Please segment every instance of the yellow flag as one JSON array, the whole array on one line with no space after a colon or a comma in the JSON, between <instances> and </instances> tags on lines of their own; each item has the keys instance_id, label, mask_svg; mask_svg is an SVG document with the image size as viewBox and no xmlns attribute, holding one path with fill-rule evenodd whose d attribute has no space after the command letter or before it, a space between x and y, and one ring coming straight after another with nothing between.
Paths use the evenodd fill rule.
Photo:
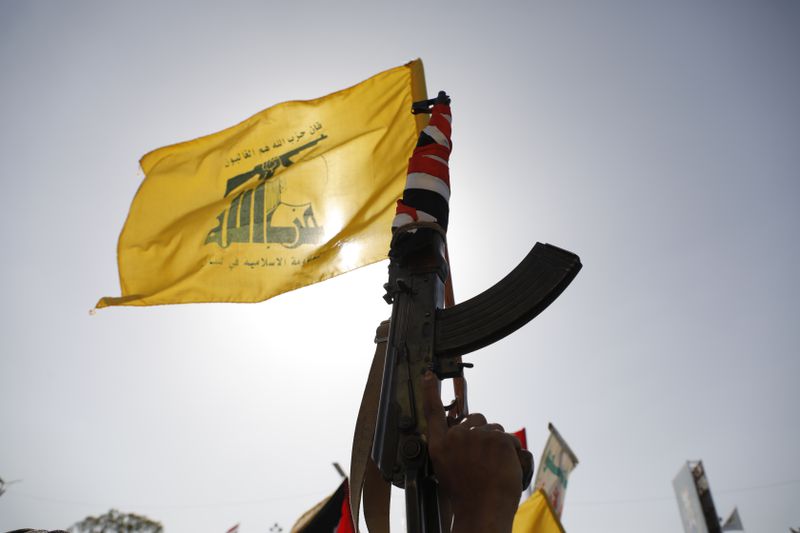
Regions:
<instances>
[{"instance_id":1,"label":"yellow flag","mask_svg":"<svg viewBox=\"0 0 800 533\"><path fill-rule=\"evenodd\" d=\"M519 506L514 518L512 533L565 533L564 530L549 503L546 495L540 488L529 498Z\"/></svg>"},{"instance_id":2,"label":"yellow flag","mask_svg":"<svg viewBox=\"0 0 800 533\"><path fill-rule=\"evenodd\" d=\"M395 202L403 192L407 163L425 121L410 114L411 102L426 99L422 61L417 60L381 73L353 87L314 100L285 102L267 109L230 128L194 140L160 148L143 156L140 163L146 177L133 201L118 243L118 262L122 296L101 298L96 307L115 305L149 305L200 302L255 302L329 278L387 257Z\"/></svg>"}]
</instances>

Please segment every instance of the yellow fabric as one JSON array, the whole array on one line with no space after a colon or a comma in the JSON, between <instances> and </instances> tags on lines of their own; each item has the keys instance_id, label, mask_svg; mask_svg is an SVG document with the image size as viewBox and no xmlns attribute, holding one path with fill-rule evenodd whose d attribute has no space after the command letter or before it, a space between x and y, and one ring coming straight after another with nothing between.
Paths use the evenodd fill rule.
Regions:
<instances>
[{"instance_id":1,"label":"yellow fabric","mask_svg":"<svg viewBox=\"0 0 800 533\"><path fill-rule=\"evenodd\" d=\"M118 261L122 296L101 298L96 307L115 305L149 305L198 302L255 302L329 278L387 257L395 201L402 195L407 163L424 122L410 114L412 101L426 99L422 62L417 60L381 73L353 87L310 101L290 101L271 107L230 128L194 140L160 148L143 156L140 163L146 177L133 201L118 243Z\"/></svg>"},{"instance_id":2,"label":"yellow fabric","mask_svg":"<svg viewBox=\"0 0 800 533\"><path fill-rule=\"evenodd\" d=\"M564 530L549 504L546 494L541 489L536 491L533 495L520 505L515 515L512 529L512 533L565 533Z\"/></svg>"}]
</instances>

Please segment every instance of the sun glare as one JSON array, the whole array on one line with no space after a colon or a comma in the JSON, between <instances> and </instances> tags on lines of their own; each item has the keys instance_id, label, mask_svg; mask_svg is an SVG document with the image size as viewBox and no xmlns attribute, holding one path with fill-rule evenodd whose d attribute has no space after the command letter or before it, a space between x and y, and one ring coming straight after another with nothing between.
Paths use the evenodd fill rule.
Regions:
<instances>
[{"instance_id":1,"label":"sun glare","mask_svg":"<svg viewBox=\"0 0 800 533\"><path fill-rule=\"evenodd\" d=\"M341 266L345 269L352 269L359 263L359 259L362 249L362 245L358 243L349 242L343 244L339 252L339 261Z\"/></svg>"},{"instance_id":2,"label":"sun glare","mask_svg":"<svg viewBox=\"0 0 800 533\"><path fill-rule=\"evenodd\" d=\"M324 226L324 241L327 242L333 239L341 230L343 226L343 218L341 212L335 211L328 214L325 219Z\"/></svg>"}]
</instances>

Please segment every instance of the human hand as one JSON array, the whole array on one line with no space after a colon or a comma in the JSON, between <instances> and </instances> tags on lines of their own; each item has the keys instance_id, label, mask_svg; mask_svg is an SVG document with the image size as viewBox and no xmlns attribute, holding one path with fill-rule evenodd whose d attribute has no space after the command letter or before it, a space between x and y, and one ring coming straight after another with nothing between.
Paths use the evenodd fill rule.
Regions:
<instances>
[{"instance_id":1,"label":"human hand","mask_svg":"<svg viewBox=\"0 0 800 533\"><path fill-rule=\"evenodd\" d=\"M449 427L441 399L436 376L430 370L423 378L424 413L427 420L428 451L441 489L440 493L448 499L454 516L453 533L489 532L510 532L523 484L523 472L521 461L533 461L530 453L522 450L519 440L514 436L505 432L500 424L489 424L483 415L476 413L470 414L459 423Z\"/></svg>"}]
</instances>

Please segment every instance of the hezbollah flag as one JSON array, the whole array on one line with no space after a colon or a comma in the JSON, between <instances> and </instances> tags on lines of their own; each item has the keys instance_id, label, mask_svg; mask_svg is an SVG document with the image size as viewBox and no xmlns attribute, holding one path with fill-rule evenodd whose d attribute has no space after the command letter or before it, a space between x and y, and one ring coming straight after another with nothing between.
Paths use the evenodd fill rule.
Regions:
<instances>
[{"instance_id":1,"label":"hezbollah flag","mask_svg":"<svg viewBox=\"0 0 800 533\"><path fill-rule=\"evenodd\" d=\"M412 102L426 99L422 61L417 60L378 74L357 85L314 100L285 102L267 109L230 128L197 139L160 148L143 156L140 162L145 178L133 201L118 243L118 262L122 296L101 298L96 307L204 302L255 302L341 274L387 257L396 200L403 192L408 161L425 121L410 114Z\"/></svg>"},{"instance_id":2,"label":"hezbollah flag","mask_svg":"<svg viewBox=\"0 0 800 533\"><path fill-rule=\"evenodd\" d=\"M547 496L542 489L540 489L519 506L515 515L512 528L512 533L565 533L563 528L548 500Z\"/></svg>"}]
</instances>

